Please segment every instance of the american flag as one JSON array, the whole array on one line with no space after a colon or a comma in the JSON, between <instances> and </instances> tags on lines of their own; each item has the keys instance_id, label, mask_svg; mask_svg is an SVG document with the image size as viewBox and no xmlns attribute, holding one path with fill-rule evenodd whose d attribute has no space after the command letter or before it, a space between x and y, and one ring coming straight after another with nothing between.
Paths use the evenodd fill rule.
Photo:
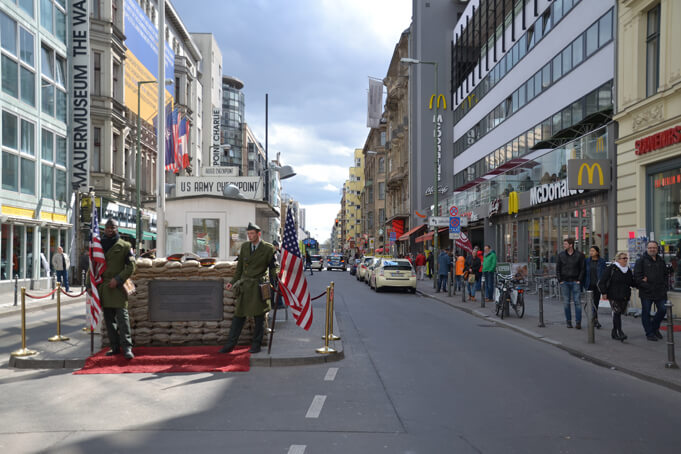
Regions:
<instances>
[{"instance_id":1,"label":"american flag","mask_svg":"<svg viewBox=\"0 0 681 454\"><path fill-rule=\"evenodd\" d=\"M313 318L310 294L304 274L304 265L298 244L296 229L292 214L292 210L287 210L287 216L285 225L282 249L282 257L281 270L279 276L279 286L286 304L291 308L296 324L309 331Z\"/></svg>"},{"instance_id":2,"label":"american flag","mask_svg":"<svg viewBox=\"0 0 681 454\"><path fill-rule=\"evenodd\" d=\"M89 267L90 291L86 299L87 311L87 317L91 330L94 330L98 325L101 319L102 311L100 298L98 292L97 287L103 280L102 276L106 268L106 264L104 252L101 244L99 230L99 222L97 208L92 202L92 225L90 237L89 252Z\"/></svg>"}]
</instances>

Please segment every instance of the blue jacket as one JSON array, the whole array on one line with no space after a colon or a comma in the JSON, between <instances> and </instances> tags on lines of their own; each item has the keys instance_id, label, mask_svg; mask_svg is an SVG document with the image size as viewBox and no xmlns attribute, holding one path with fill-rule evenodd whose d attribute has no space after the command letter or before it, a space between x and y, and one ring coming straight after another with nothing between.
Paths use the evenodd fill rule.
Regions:
<instances>
[{"instance_id":1,"label":"blue jacket","mask_svg":"<svg viewBox=\"0 0 681 454\"><path fill-rule=\"evenodd\" d=\"M452 260L450 256L446 252L442 251L438 257L438 275L447 275L449 271L452 264Z\"/></svg>"},{"instance_id":2,"label":"blue jacket","mask_svg":"<svg viewBox=\"0 0 681 454\"><path fill-rule=\"evenodd\" d=\"M587 291L592 283L590 282L592 261L591 257L585 257L585 277L583 283L583 289ZM596 265L597 267L597 282L593 283L596 286L606 268L606 262L603 258L599 258Z\"/></svg>"}]
</instances>

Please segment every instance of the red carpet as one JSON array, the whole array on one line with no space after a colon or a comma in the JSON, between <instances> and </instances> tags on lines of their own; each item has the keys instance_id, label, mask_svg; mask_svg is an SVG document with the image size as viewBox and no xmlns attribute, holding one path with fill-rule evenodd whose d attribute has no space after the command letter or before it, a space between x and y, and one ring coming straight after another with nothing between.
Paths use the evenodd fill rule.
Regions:
<instances>
[{"instance_id":1,"label":"red carpet","mask_svg":"<svg viewBox=\"0 0 681 454\"><path fill-rule=\"evenodd\" d=\"M85 366L73 374L108 374L131 373L166 373L189 372L246 372L250 370L250 355L248 346L238 346L230 354L223 354L219 353L221 346L197 346L193 347L137 347L133 349L136 358L127 361L122 354L108 357L104 355L109 348L100 351L86 360Z\"/></svg>"},{"instance_id":2,"label":"red carpet","mask_svg":"<svg viewBox=\"0 0 681 454\"><path fill-rule=\"evenodd\" d=\"M681 332L681 325L675 324L673 328L673 331L676 332ZM660 327L660 331L661 330L667 331L667 326L665 325L661 325Z\"/></svg>"}]
</instances>

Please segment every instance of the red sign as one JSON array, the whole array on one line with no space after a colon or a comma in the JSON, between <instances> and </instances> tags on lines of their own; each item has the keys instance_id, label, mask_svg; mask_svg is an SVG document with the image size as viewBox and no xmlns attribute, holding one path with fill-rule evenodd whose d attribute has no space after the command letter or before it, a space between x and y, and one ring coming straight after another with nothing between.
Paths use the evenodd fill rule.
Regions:
<instances>
[{"instance_id":1,"label":"red sign","mask_svg":"<svg viewBox=\"0 0 681 454\"><path fill-rule=\"evenodd\" d=\"M401 236L404 232L404 220L400 219L396 219L392 221L392 230L395 231L397 237Z\"/></svg>"},{"instance_id":2,"label":"red sign","mask_svg":"<svg viewBox=\"0 0 681 454\"><path fill-rule=\"evenodd\" d=\"M635 155L641 155L667 147L681 142L681 125L679 125L641 139L635 142Z\"/></svg>"},{"instance_id":3,"label":"red sign","mask_svg":"<svg viewBox=\"0 0 681 454\"><path fill-rule=\"evenodd\" d=\"M451 206L449 210L449 213L451 217L455 217L458 216L458 208L455 206Z\"/></svg>"}]
</instances>

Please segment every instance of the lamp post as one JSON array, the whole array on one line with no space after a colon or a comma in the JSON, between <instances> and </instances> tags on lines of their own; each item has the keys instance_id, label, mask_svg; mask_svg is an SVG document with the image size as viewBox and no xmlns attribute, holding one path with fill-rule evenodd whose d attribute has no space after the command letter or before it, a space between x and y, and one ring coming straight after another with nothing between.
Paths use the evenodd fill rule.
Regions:
<instances>
[{"instance_id":1,"label":"lamp post","mask_svg":"<svg viewBox=\"0 0 681 454\"><path fill-rule=\"evenodd\" d=\"M437 132L434 131L434 199L434 206L433 215L436 216L439 214L438 205L439 185L438 170L439 159L438 152L438 141ZM401 62L407 64L426 64L434 66L434 72L435 104L435 119L434 123L437 124L437 120L439 112L439 103L437 102L438 92L438 62L423 61L411 58L401 58ZM438 244L438 225L435 228L433 239L433 254L437 254ZM437 256L435 256L433 261L435 270L434 277L434 282L437 282L437 273L438 269Z\"/></svg>"}]
</instances>

